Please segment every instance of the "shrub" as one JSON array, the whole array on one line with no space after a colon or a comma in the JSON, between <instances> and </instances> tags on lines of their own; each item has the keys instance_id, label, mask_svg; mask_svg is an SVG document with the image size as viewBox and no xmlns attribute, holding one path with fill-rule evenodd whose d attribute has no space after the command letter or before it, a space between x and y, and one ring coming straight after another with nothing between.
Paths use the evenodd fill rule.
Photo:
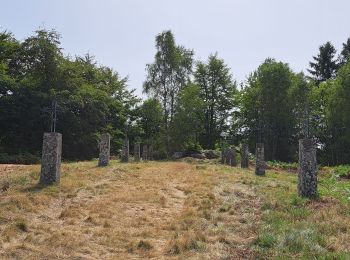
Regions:
<instances>
[{"instance_id":1,"label":"shrub","mask_svg":"<svg viewBox=\"0 0 350 260\"><path fill-rule=\"evenodd\" d=\"M185 153L188 155L195 153L201 153L203 149L202 148L199 143L195 142L187 142L185 145Z\"/></svg>"},{"instance_id":2,"label":"shrub","mask_svg":"<svg viewBox=\"0 0 350 260\"><path fill-rule=\"evenodd\" d=\"M36 155L26 152L17 154L13 155L10 155L6 153L0 153L0 163L9 164L35 164L40 162L40 156Z\"/></svg>"}]
</instances>

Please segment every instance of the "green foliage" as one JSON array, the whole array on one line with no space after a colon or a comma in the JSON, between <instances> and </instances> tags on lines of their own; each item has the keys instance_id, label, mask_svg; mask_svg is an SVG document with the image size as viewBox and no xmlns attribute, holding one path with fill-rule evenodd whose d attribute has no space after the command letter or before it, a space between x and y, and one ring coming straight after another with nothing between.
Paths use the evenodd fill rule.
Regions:
<instances>
[{"instance_id":1,"label":"green foliage","mask_svg":"<svg viewBox=\"0 0 350 260\"><path fill-rule=\"evenodd\" d=\"M199 139L204 148L213 149L215 145L220 138L220 133L229 131L228 122L232 110L235 106L236 83L232 79L229 67L225 63L223 59L221 59L215 54L208 57L207 63L202 62L198 62L194 73L195 83L199 86L200 90L199 94L204 104L204 119L203 124L204 132Z\"/></svg>"},{"instance_id":2,"label":"green foliage","mask_svg":"<svg viewBox=\"0 0 350 260\"><path fill-rule=\"evenodd\" d=\"M310 68L312 68L307 70L310 72L314 79L318 84L322 82L335 77L336 72L338 68L338 64L336 58L335 59L336 51L333 45L329 42L328 42L323 45L319 47L319 53L318 55L313 57L314 61L315 62L310 62Z\"/></svg>"},{"instance_id":3,"label":"green foliage","mask_svg":"<svg viewBox=\"0 0 350 260\"><path fill-rule=\"evenodd\" d=\"M295 134L296 134L293 99L291 94L293 89L293 81L296 77L291 71L288 65L268 58L248 79L247 84L240 94L240 120L239 124L243 130L243 135L250 143L251 150L255 150L255 143L262 142L265 144L265 159L270 160L290 161L294 159L295 153L295 143L290 142Z\"/></svg>"},{"instance_id":4,"label":"green foliage","mask_svg":"<svg viewBox=\"0 0 350 260\"><path fill-rule=\"evenodd\" d=\"M56 31L38 30L34 35L29 37L22 42L17 41L7 32L0 33L0 47L1 51L0 60L0 151L8 156L9 162L13 162L13 158L16 157L16 162L33 162L27 154L40 154L43 132L50 131L50 115L46 111L51 105L53 99L57 100L59 106L57 127L57 131L63 133L63 158L71 160L91 159L97 155L97 139L99 134L107 131L111 133L114 150L120 146L120 141L123 136L124 127L126 118L131 116L138 99L128 90L126 85L127 79L120 78L118 74L108 67L98 66L93 57L89 55L73 59L63 56L60 45L60 36Z\"/></svg>"},{"instance_id":5,"label":"green foliage","mask_svg":"<svg viewBox=\"0 0 350 260\"><path fill-rule=\"evenodd\" d=\"M184 146L185 153L189 155L195 153L201 153L203 149L202 148L199 143L193 142L187 142L189 143L185 143L185 148Z\"/></svg>"}]
</instances>

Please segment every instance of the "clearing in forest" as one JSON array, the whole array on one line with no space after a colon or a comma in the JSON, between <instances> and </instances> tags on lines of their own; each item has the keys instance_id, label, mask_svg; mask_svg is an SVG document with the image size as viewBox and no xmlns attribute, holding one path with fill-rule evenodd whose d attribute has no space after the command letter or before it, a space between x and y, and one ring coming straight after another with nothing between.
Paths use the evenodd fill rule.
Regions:
<instances>
[{"instance_id":1,"label":"clearing in forest","mask_svg":"<svg viewBox=\"0 0 350 260\"><path fill-rule=\"evenodd\" d=\"M297 178L295 173L268 171L265 177L255 176L252 170L248 170L197 161L185 162L155 162L122 164L112 160L111 166L103 168L96 167L96 161L90 162L68 163L62 165L61 185L42 188L37 186L40 165L26 166L0 165L0 184L9 181L11 187L6 191L0 191L0 259L133 259L137 258L172 259L247 259L275 257L316 257L320 256L339 257L350 257L350 207L344 192L350 187L347 181L335 181L325 173L320 179L321 199L313 201L301 199L296 196L296 182Z\"/></svg>"}]
</instances>

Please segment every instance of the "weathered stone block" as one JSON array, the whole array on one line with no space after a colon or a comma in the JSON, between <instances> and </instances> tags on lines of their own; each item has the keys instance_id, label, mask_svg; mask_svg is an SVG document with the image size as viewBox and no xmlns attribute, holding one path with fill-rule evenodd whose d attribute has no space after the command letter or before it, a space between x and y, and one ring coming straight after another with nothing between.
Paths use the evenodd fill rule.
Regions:
<instances>
[{"instance_id":1,"label":"weathered stone block","mask_svg":"<svg viewBox=\"0 0 350 260\"><path fill-rule=\"evenodd\" d=\"M140 160L140 145L139 143L135 143L134 146L134 158L135 162L139 162Z\"/></svg>"},{"instance_id":2,"label":"weathered stone block","mask_svg":"<svg viewBox=\"0 0 350 260\"><path fill-rule=\"evenodd\" d=\"M248 144L244 143L241 146L241 168L248 168L249 166L249 157Z\"/></svg>"},{"instance_id":3,"label":"weathered stone block","mask_svg":"<svg viewBox=\"0 0 350 260\"><path fill-rule=\"evenodd\" d=\"M226 163L226 158L227 148L222 148L221 153L221 163L224 164Z\"/></svg>"},{"instance_id":4,"label":"weathered stone block","mask_svg":"<svg viewBox=\"0 0 350 260\"><path fill-rule=\"evenodd\" d=\"M99 159L98 166L106 166L109 164L110 156L110 135L108 134L103 134L100 136L99 145Z\"/></svg>"},{"instance_id":5,"label":"weathered stone block","mask_svg":"<svg viewBox=\"0 0 350 260\"><path fill-rule=\"evenodd\" d=\"M257 143L256 146L256 155L255 153L256 159L256 163L255 174L258 175L265 175L265 170L266 164L265 166L264 148L264 144L262 143Z\"/></svg>"},{"instance_id":6,"label":"weathered stone block","mask_svg":"<svg viewBox=\"0 0 350 260\"><path fill-rule=\"evenodd\" d=\"M236 157L236 153L234 149L234 148L232 149L227 149L225 154L226 156L225 155L225 160L226 164L232 166L236 166L237 164Z\"/></svg>"},{"instance_id":7,"label":"weathered stone block","mask_svg":"<svg viewBox=\"0 0 350 260\"><path fill-rule=\"evenodd\" d=\"M300 196L305 197L312 198L318 196L317 189L317 171L316 148L316 144L314 139L309 139L308 138L299 140L299 163L298 186L298 192Z\"/></svg>"},{"instance_id":8,"label":"weathered stone block","mask_svg":"<svg viewBox=\"0 0 350 260\"><path fill-rule=\"evenodd\" d=\"M148 159L148 146L147 145L143 145L142 153L142 157L143 161L149 160Z\"/></svg>"},{"instance_id":9,"label":"weathered stone block","mask_svg":"<svg viewBox=\"0 0 350 260\"><path fill-rule=\"evenodd\" d=\"M44 185L49 185L60 182L61 166L62 141L62 135L59 133L55 133L44 133L43 139L42 156L41 168L40 183Z\"/></svg>"},{"instance_id":10,"label":"weathered stone block","mask_svg":"<svg viewBox=\"0 0 350 260\"><path fill-rule=\"evenodd\" d=\"M152 145L148 145L148 158L149 160L153 160L153 146Z\"/></svg>"},{"instance_id":11,"label":"weathered stone block","mask_svg":"<svg viewBox=\"0 0 350 260\"><path fill-rule=\"evenodd\" d=\"M128 138L124 138L123 144L122 151L121 161L126 163L129 162L129 140Z\"/></svg>"}]
</instances>

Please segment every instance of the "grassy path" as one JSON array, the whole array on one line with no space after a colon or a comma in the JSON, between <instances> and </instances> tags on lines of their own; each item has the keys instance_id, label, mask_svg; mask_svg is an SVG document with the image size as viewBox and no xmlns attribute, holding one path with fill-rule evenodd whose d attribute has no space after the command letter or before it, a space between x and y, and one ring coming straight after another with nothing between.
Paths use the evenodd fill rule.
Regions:
<instances>
[{"instance_id":1,"label":"grassy path","mask_svg":"<svg viewBox=\"0 0 350 260\"><path fill-rule=\"evenodd\" d=\"M10 180L10 191L0 193L0 259L138 259L143 258L166 259L221 259L308 258L321 257L333 259L350 257L350 206L344 195L349 182L337 182L327 177L322 177L320 184L322 199L315 201L302 200L295 196L296 180L295 174L268 172L266 177L255 177L252 171L212 164L187 163L183 162L154 162L134 164L121 164L113 161L111 166L104 168L95 167L97 162L63 163L61 185L41 189L36 186L39 175L39 166L0 166L0 184L6 180Z\"/></svg>"}]
</instances>

